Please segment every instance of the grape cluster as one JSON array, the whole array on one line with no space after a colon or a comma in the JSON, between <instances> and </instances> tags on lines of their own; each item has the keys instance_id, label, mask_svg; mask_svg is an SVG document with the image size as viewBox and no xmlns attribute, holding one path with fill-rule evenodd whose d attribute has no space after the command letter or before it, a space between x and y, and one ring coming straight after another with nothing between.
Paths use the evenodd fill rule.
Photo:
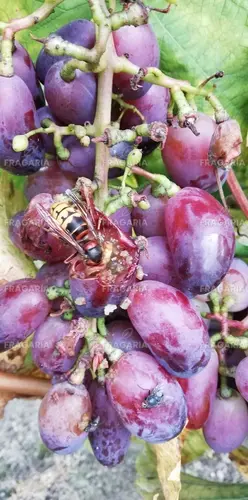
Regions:
<instances>
[{"instance_id":1,"label":"grape cluster","mask_svg":"<svg viewBox=\"0 0 248 500\"><path fill-rule=\"evenodd\" d=\"M235 232L229 213L210 193L217 190L216 171L218 167L220 184L227 179L226 165L216 166L213 155L219 153L214 139L218 135L218 145L225 149L218 122L203 113L195 113L194 122L181 123L181 117L171 116L171 94L167 88L132 78L130 74L119 71L113 75L113 92L119 96L112 104L113 127L109 124L108 134L92 142L90 130L96 116L98 93L97 74L75 68L74 78L65 80L62 71L71 59L68 55L54 55L42 47L35 68L24 48L15 41L13 49L14 77L0 76L0 160L2 168L14 174L28 176L25 191L29 203L26 209L12 217L9 234L13 244L32 259L44 262L35 277L2 284L0 290L0 345L3 352L33 335L31 342L33 360L39 369L51 378L52 386L42 401L39 414L39 425L41 437L46 446L55 453L66 454L76 451L88 436L97 461L108 466L117 466L126 454L132 434L150 443L161 443L177 437L186 425L190 429L203 429L206 441L216 451L230 451L242 443L248 432L248 363L239 348L248 349L245 336L240 340L246 329L245 311L248 307L248 267L243 261L234 258ZM122 26L112 34L116 54L141 68L159 67L159 49L155 34L149 24L138 26ZM166 177L146 173L151 182L139 194L126 186L126 171L140 162L131 164L132 154L150 153L159 143L153 128L158 122L167 136L162 139L162 158L172 181L167 180L169 189L163 189ZM97 207L92 194L97 184L95 177L96 148L100 140L110 147L110 158L117 163L109 172L109 195L105 212ZM62 27L52 36L80 48L92 49L96 43L94 22L78 19ZM127 128L131 134L144 122L151 132L130 140L124 133ZM121 184L111 185L113 178L121 176L123 180ZM83 125L89 130L89 138L81 133ZM114 133L119 133L122 139L113 141ZM53 134L41 133L53 126ZM241 321L234 317L242 310ZM126 195L127 203L118 204ZM44 85L44 98L39 81Z\"/></svg>"}]
</instances>

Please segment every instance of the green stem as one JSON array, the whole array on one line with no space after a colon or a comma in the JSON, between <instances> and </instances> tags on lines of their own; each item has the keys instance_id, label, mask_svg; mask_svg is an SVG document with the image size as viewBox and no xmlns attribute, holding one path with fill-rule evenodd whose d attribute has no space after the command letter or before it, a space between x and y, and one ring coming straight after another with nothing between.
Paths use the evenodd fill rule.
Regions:
<instances>
[{"instance_id":1,"label":"green stem","mask_svg":"<svg viewBox=\"0 0 248 500\"><path fill-rule=\"evenodd\" d=\"M238 348L243 350L247 350L248 348L248 338L246 337L237 337L230 335L229 335L225 337L225 342L228 347L234 348Z\"/></svg>"},{"instance_id":2,"label":"green stem","mask_svg":"<svg viewBox=\"0 0 248 500\"><path fill-rule=\"evenodd\" d=\"M229 387L228 386L227 382L227 378L225 375L221 375L220 380L220 394L223 399L227 399L231 397L233 392L231 388Z\"/></svg>"},{"instance_id":3,"label":"green stem","mask_svg":"<svg viewBox=\"0 0 248 500\"><path fill-rule=\"evenodd\" d=\"M120 95L116 94L112 94L112 99L120 105L124 110L124 111L129 110L138 115L142 121L143 123L145 120L144 115L140 112L138 108L133 105L127 103L122 99Z\"/></svg>"},{"instance_id":4,"label":"green stem","mask_svg":"<svg viewBox=\"0 0 248 500\"><path fill-rule=\"evenodd\" d=\"M101 336L106 337L108 332L107 327L106 329L105 319L103 316L102 318L98 318L97 323L98 330Z\"/></svg>"},{"instance_id":5,"label":"green stem","mask_svg":"<svg viewBox=\"0 0 248 500\"><path fill-rule=\"evenodd\" d=\"M134 174L142 176L154 183L158 184L159 192L160 196L165 194L169 197L171 197L178 193L181 189L174 183L164 175L156 174L146 171L139 167L135 166L131 168ZM154 189L155 193L155 197L156 195L156 189Z\"/></svg>"}]
</instances>

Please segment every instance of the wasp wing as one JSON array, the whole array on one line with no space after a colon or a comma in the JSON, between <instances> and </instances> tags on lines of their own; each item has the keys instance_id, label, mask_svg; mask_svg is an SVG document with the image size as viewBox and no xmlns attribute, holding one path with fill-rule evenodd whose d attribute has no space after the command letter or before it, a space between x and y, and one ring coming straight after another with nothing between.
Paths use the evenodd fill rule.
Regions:
<instances>
[{"instance_id":1,"label":"wasp wing","mask_svg":"<svg viewBox=\"0 0 248 500\"><path fill-rule=\"evenodd\" d=\"M51 215L51 214L40 205L38 203L37 208L37 209L40 215L56 235L62 239L67 243L73 247L78 253L84 257L86 257L86 255L82 247L74 240L69 232L61 228L61 227L57 222Z\"/></svg>"},{"instance_id":2,"label":"wasp wing","mask_svg":"<svg viewBox=\"0 0 248 500\"><path fill-rule=\"evenodd\" d=\"M66 190L66 194L82 214L88 226L88 227L96 239L99 240L99 237L96 231L85 205L75 193L70 190Z\"/></svg>"}]
</instances>

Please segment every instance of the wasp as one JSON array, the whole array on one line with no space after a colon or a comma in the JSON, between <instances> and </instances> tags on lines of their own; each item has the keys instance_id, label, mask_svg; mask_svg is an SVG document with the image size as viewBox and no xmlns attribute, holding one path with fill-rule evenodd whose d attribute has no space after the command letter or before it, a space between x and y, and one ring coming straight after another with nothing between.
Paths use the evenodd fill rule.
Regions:
<instances>
[{"instance_id":1,"label":"wasp","mask_svg":"<svg viewBox=\"0 0 248 500\"><path fill-rule=\"evenodd\" d=\"M87 259L89 264L96 265L101 262L103 254L99 236L96 230L90 213L87 209L87 206L76 194L69 190L65 191L69 200L55 202L50 209L50 213L40 205L38 207L38 211L49 227L53 232L66 242L70 244L76 251L80 255Z\"/></svg>"}]
</instances>

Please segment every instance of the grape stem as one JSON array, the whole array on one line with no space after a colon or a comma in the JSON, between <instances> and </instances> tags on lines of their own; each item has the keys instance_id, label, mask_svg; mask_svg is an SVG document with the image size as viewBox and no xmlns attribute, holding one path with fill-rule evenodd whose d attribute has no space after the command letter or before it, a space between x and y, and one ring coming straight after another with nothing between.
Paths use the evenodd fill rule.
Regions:
<instances>
[{"instance_id":1,"label":"grape stem","mask_svg":"<svg viewBox=\"0 0 248 500\"><path fill-rule=\"evenodd\" d=\"M240 208L246 217L247 219L248 217L248 200L240 185L238 180L232 168L229 172L227 180L228 185L232 193Z\"/></svg>"},{"instance_id":2,"label":"grape stem","mask_svg":"<svg viewBox=\"0 0 248 500\"><path fill-rule=\"evenodd\" d=\"M135 166L130 170L135 174L141 176L158 185L158 186L154 187L153 191L153 195L155 191L155 197L157 193L158 194L156 191L156 187L158 187L159 191L159 196L164 195L168 195L166 196L171 197L177 194L180 190L179 186L178 186L167 178L165 175L158 174L154 174L145 170L140 167L136 166Z\"/></svg>"},{"instance_id":3,"label":"grape stem","mask_svg":"<svg viewBox=\"0 0 248 500\"><path fill-rule=\"evenodd\" d=\"M2 59L0 63L0 75L10 77L14 75L14 70L13 66L12 53L13 40L16 33L20 31L31 27L42 21L48 17L53 11L56 6L63 2L63 0L45 0L42 6L32 13L22 18L18 19L14 19L7 23L0 23L0 32L2 33L1 54Z\"/></svg>"},{"instance_id":4,"label":"grape stem","mask_svg":"<svg viewBox=\"0 0 248 500\"><path fill-rule=\"evenodd\" d=\"M123 107L124 112L125 112L128 110L132 111L133 113L138 115L142 121L143 122L145 122L145 119L142 113L133 105L127 103L122 99L122 95L114 94L113 92L112 97L112 99L119 104L122 109ZM121 115L122 117L124 113Z\"/></svg>"},{"instance_id":5,"label":"grape stem","mask_svg":"<svg viewBox=\"0 0 248 500\"><path fill-rule=\"evenodd\" d=\"M0 372L0 391L6 392L10 392L16 395L28 396L43 397L51 387L50 381L43 379L31 377L17 375L3 372Z\"/></svg>"}]
</instances>

